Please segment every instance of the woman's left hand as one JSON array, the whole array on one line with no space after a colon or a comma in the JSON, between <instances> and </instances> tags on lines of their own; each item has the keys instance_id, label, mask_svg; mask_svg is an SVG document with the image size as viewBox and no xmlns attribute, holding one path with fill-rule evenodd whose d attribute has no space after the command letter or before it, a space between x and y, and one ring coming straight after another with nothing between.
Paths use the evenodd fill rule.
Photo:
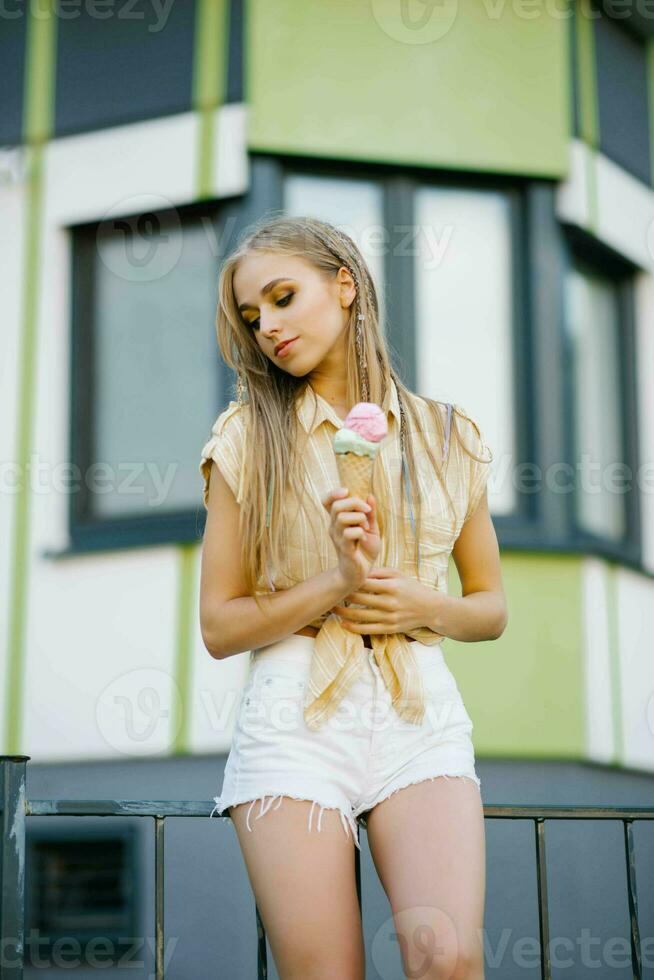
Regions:
<instances>
[{"instance_id":1,"label":"woman's left hand","mask_svg":"<svg viewBox=\"0 0 654 980\"><path fill-rule=\"evenodd\" d=\"M373 567L361 587L346 597L347 601L356 603L365 608L356 608L340 605L333 607L332 611L338 615L344 628L356 633L368 634L404 633L423 627L430 628L429 623L434 621L438 603L443 593L396 569L385 567Z\"/></svg>"}]
</instances>

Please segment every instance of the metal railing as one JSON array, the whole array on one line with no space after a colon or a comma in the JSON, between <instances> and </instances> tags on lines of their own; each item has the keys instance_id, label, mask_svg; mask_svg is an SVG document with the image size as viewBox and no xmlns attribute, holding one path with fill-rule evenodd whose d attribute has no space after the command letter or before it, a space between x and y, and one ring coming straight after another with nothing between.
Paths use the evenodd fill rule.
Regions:
<instances>
[{"instance_id":1,"label":"metal railing","mask_svg":"<svg viewBox=\"0 0 654 980\"><path fill-rule=\"evenodd\" d=\"M165 821L167 817L207 817L213 808L213 801L71 800L56 799L30 800L26 799L26 766L29 756L0 756L0 819L3 826L0 865L0 935L3 941L0 980L23 978L24 964L26 820L27 816L72 816L149 817L154 820L155 917L155 980L164 980L164 843ZM528 805L484 804L484 818L531 820L534 824L540 947L541 979L551 980L549 919L545 838L545 821L567 819L619 820L623 823L628 905L630 918L631 961L634 980L643 980L633 833L633 821L654 819L654 808L642 807ZM255 900L258 980L268 977L266 938L261 916ZM354 848L358 903L361 910L361 884L360 851ZM15 947L11 962L7 962L6 948L10 944Z\"/></svg>"}]
</instances>

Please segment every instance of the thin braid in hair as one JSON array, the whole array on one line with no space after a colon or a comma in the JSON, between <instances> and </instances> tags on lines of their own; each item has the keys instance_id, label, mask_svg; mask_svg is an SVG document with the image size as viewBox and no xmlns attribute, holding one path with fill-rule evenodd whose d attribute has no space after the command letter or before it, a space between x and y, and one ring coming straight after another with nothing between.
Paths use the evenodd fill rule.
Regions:
<instances>
[{"instance_id":1,"label":"thin braid in hair","mask_svg":"<svg viewBox=\"0 0 654 980\"><path fill-rule=\"evenodd\" d=\"M418 568L420 567L420 543L416 536L416 525L413 502L412 483L407 464L406 444L408 429L404 404L395 373L391 367L391 376L396 383L400 416L400 441L403 477L406 497L409 511L409 519L416 543ZM362 374L365 379L362 385L363 391L362 400L368 401L368 377L367 366L362 349L364 344L363 331L358 324L365 321L365 317L360 311L360 293L361 289L360 278L349 268L350 273L357 286L357 311L356 332L357 356ZM377 312L377 305L374 300L368 281L368 277L364 274L363 279L367 311Z\"/></svg>"}]
</instances>

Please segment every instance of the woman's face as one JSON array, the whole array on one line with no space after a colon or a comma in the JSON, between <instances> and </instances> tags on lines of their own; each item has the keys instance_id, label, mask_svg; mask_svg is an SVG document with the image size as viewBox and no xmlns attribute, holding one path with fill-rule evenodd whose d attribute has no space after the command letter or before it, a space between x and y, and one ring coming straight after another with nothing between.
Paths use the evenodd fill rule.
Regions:
<instances>
[{"instance_id":1,"label":"woman's face","mask_svg":"<svg viewBox=\"0 0 654 980\"><path fill-rule=\"evenodd\" d=\"M234 275L233 283L236 302L243 318L263 353L279 368L296 377L306 376L319 368L319 373L337 374L345 371L345 328L349 315L349 308L355 296L355 287L350 275L343 266L334 280L327 280L312 266L300 257L259 251L241 260ZM295 339L284 354L276 351L278 344Z\"/></svg>"}]
</instances>

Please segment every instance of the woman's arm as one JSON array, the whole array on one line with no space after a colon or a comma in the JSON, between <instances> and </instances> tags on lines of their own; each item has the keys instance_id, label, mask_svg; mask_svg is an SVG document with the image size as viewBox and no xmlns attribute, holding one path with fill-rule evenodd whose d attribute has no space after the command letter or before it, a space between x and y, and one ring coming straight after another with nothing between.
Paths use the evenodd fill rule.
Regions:
<instances>
[{"instance_id":1,"label":"woman's arm","mask_svg":"<svg viewBox=\"0 0 654 980\"><path fill-rule=\"evenodd\" d=\"M254 598L246 594L240 559L240 543L238 527L239 507L215 460L211 468L207 514L202 555L200 597L200 622L203 641L212 658L221 659L277 641L305 626L329 610L352 590L345 581L338 567L319 573L290 588L259 597L264 612L260 611Z\"/></svg>"},{"instance_id":2,"label":"woman's arm","mask_svg":"<svg viewBox=\"0 0 654 980\"><path fill-rule=\"evenodd\" d=\"M432 630L456 640L469 641L496 639L503 633L508 621L508 610L501 577L500 554L497 538L488 507L486 491L472 515L465 523L453 547L452 553L462 585L462 596L458 597L440 593L436 594L432 617L427 624Z\"/></svg>"},{"instance_id":3,"label":"woman's arm","mask_svg":"<svg viewBox=\"0 0 654 980\"><path fill-rule=\"evenodd\" d=\"M217 611L214 626L213 640L210 647L205 639L205 645L214 658L220 659L275 642L295 632L326 612L347 594L348 588L342 580L337 565L333 568L315 575L288 589L279 591L260 597L265 613L261 612L251 596L236 597L222 604Z\"/></svg>"}]
</instances>

